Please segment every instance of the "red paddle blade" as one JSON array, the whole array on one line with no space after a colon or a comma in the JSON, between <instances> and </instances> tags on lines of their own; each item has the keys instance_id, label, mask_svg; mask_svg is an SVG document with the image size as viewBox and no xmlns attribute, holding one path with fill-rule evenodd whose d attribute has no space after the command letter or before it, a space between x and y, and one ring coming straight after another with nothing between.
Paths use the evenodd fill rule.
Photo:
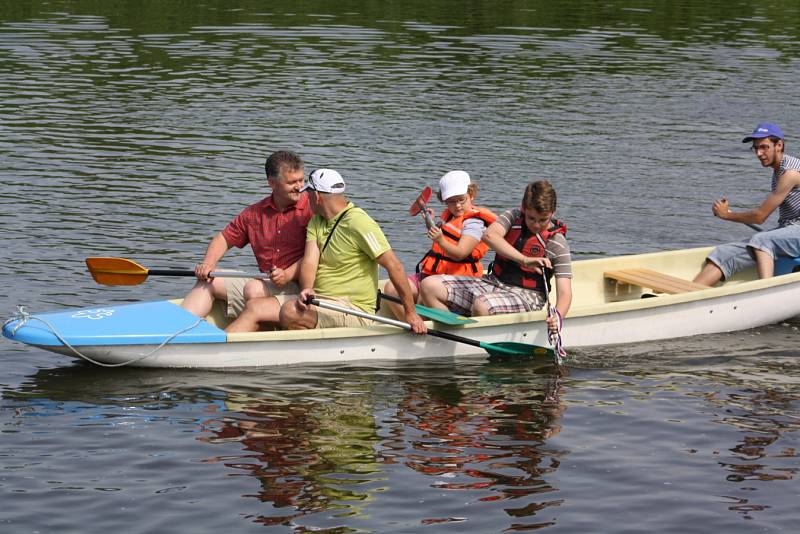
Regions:
<instances>
[{"instance_id":1,"label":"red paddle blade","mask_svg":"<svg viewBox=\"0 0 800 534\"><path fill-rule=\"evenodd\" d=\"M422 192L412 204L409 209L409 214L413 216L417 215L421 210L426 208L432 194L432 189L427 185Z\"/></svg>"}]
</instances>

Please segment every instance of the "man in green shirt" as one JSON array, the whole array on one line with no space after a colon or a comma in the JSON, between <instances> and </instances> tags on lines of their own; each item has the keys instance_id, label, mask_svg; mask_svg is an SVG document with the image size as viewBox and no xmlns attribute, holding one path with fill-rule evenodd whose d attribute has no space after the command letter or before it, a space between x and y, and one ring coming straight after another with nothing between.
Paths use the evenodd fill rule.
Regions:
<instances>
[{"instance_id":1,"label":"man in green shirt","mask_svg":"<svg viewBox=\"0 0 800 534\"><path fill-rule=\"evenodd\" d=\"M394 253L379 226L364 210L355 206L344 197L345 183L340 174L333 169L318 169L311 173L303 190L308 190L311 207L315 214L309 223L306 236L306 244L298 282L301 291L298 299L287 301L281 308L280 315L281 327L291 329L307 329L366 325L372 322L356 316L305 304L309 298L329 299L340 305L372 314L375 310L379 264L386 270L402 301L406 321L416 333L422 334L427 331L423 321L416 313L411 291L403 266Z\"/></svg>"}]
</instances>

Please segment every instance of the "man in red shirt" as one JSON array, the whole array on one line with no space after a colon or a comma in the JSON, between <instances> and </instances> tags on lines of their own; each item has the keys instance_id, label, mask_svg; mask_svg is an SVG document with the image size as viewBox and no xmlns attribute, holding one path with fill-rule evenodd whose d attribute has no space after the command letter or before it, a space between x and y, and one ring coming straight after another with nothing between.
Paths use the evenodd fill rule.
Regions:
<instances>
[{"instance_id":1,"label":"man in red shirt","mask_svg":"<svg viewBox=\"0 0 800 534\"><path fill-rule=\"evenodd\" d=\"M300 156L288 151L278 151L267 157L265 170L272 194L245 209L227 225L225 229L214 237L208 246L203 262L196 266L195 271L198 281L182 302L182 307L201 318L209 314L215 298L227 302L227 316L236 318L225 330L229 332L258 331L261 322L277 322L281 304L299 293L297 282L300 261L304 252L306 228L313 214L307 194L299 192L304 184L304 165ZM271 274L268 280L238 278L210 278L208 274L215 270L218 262L232 246L241 248L249 243L254 252L260 271ZM245 303L253 298L275 297L261 301L257 314L245 309ZM274 307L274 321L270 311Z\"/></svg>"}]
</instances>

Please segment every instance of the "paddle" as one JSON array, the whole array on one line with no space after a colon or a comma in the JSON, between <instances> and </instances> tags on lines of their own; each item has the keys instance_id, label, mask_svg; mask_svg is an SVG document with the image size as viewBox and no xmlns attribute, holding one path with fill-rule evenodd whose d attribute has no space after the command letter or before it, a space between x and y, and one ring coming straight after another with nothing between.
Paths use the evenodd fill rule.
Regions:
<instances>
[{"instance_id":1,"label":"paddle","mask_svg":"<svg viewBox=\"0 0 800 534\"><path fill-rule=\"evenodd\" d=\"M555 359L555 354L552 349L528 344L512 342L486 343L456 335L448 332L428 329L427 334L436 337L466 344L484 349L492 358L521 357L527 357L546 358L551 361ZM399 327L409 331L412 327L408 323L371 314L358 310L341 306L316 299L311 299L306 303L320 307L353 315L378 322Z\"/></svg>"},{"instance_id":2,"label":"paddle","mask_svg":"<svg viewBox=\"0 0 800 534\"><path fill-rule=\"evenodd\" d=\"M560 330L560 316L555 307L550 304L548 282L546 279L543 284L548 318L555 316L559 318L559 327L556 333L551 333L548 326L548 339L554 349L557 364L561 365L566 356L566 352L563 347Z\"/></svg>"},{"instance_id":3,"label":"paddle","mask_svg":"<svg viewBox=\"0 0 800 534\"><path fill-rule=\"evenodd\" d=\"M436 224L428 211L427 204L430 199L432 192L431 187L427 186L412 204L409 209L409 214L415 217L418 213L422 212L425 223L428 229L430 229Z\"/></svg>"},{"instance_id":4,"label":"paddle","mask_svg":"<svg viewBox=\"0 0 800 534\"><path fill-rule=\"evenodd\" d=\"M450 325L460 325L478 322L473 319L456 314L447 310L442 310L421 305L416 303L416 312L422 317ZM376 307L380 310L380 304L381 300L387 300L398 304L402 301L397 297L388 295L378 290Z\"/></svg>"},{"instance_id":5,"label":"paddle","mask_svg":"<svg viewBox=\"0 0 800 534\"><path fill-rule=\"evenodd\" d=\"M89 271L96 282L101 284L118 286L127 285L138 285L145 281L149 275L194 277L196 273L192 270L151 270L146 268L134 261L125 258L105 257L90 257L85 260ZM229 277L258 278L265 279L270 277L268 273L251 273L232 271L216 271L209 274L213 277Z\"/></svg>"}]
</instances>

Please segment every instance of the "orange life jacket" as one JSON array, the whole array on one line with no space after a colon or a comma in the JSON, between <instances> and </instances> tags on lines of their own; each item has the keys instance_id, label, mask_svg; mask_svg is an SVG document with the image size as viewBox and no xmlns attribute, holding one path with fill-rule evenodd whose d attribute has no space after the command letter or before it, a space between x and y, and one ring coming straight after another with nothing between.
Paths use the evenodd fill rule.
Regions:
<instances>
[{"instance_id":1,"label":"orange life jacket","mask_svg":"<svg viewBox=\"0 0 800 534\"><path fill-rule=\"evenodd\" d=\"M528 229L523 217L519 217L512 222L511 227L505 237L506 241L525 256L532 257L545 257L546 244L553 235L558 234L566 235L567 227L560 221L552 219L550 228L537 234L532 234ZM543 292L542 288L546 279L550 290L549 280L552 274L552 269L543 269L543 275L530 268L524 267L496 252L496 257L491 268L493 273L498 279L507 284Z\"/></svg>"},{"instance_id":2,"label":"orange life jacket","mask_svg":"<svg viewBox=\"0 0 800 534\"><path fill-rule=\"evenodd\" d=\"M489 247L480 240L470 254L460 260L449 258L437 242L433 242L432 247L419 262L416 270L428 275L439 274L445 274L467 276L481 276L484 270L480 260L486 253ZM474 207L461 216L455 218L448 209L444 210L440 216L443 222L441 229L444 237L449 243L457 244L461 238L463 225L466 220L472 218L480 218L487 227L498 217L488 209L479 207Z\"/></svg>"}]
</instances>

